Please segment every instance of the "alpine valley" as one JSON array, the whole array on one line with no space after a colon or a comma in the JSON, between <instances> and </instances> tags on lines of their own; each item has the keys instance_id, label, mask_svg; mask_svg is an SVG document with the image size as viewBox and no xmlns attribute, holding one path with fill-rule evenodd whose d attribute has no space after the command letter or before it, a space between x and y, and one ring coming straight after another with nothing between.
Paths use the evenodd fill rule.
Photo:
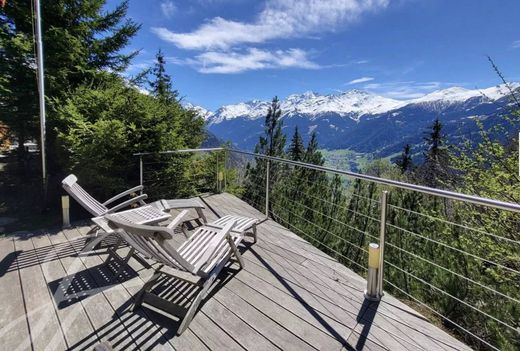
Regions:
<instances>
[{"instance_id":1,"label":"alpine valley","mask_svg":"<svg viewBox=\"0 0 520 351\"><path fill-rule=\"evenodd\" d=\"M346 150L359 154L367 154L378 158L391 156L400 152L405 144L411 144L416 153L420 153L420 147L427 129L437 117L444 125L444 132L449 142L455 143L462 138L477 139L479 129L476 121L480 120L486 128L501 122L511 105L511 90L520 92L520 84L513 83L507 86L501 85L484 89L473 90L457 87L440 90L412 100L395 100L360 90L350 90L337 94L325 95L309 92L298 95L291 95L280 101L285 134L289 140L297 125L306 142L312 132L316 132L321 147L330 150ZM224 105L213 113L200 107L194 107L206 119L209 132L221 140L230 141L238 148L252 150L263 132L263 125L270 101L253 100L232 105Z\"/></svg>"}]
</instances>

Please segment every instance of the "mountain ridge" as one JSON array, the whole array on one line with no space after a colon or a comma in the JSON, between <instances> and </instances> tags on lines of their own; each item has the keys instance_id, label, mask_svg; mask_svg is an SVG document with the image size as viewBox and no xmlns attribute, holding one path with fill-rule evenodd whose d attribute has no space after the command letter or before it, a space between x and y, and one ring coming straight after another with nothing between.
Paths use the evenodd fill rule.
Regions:
<instances>
[{"instance_id":1,"label":"mountain ridge","mask_svg":"<svg viewBox=\"0 0 520 351\"><path fill-rule=\"evenodd\" d=\"M508 110L510 102L507 96L509 90L504 84L493 87L473 90L459 87L453 87L436 91L418 98L406 100L394 100L361 90L350 90L336 94L322 95L312 92L291 95L280 101L285 135L291 136L296 125L300 130L305 142L312 132L316 132L321 147L328 149L348 149L362 153L369 153L383 158L399 151L406 142L416 146L422 143L424 131L429 127L435 118L439 118L445 126L445 133L451 141L465 137L475 138L478 133L478 127L474 120L480 120L487 127L501 122L501 115ZM251 150L263 132L264 118L270 105L269 101L253 100L249 102L223 106L214 112L201 109L205 117L208 130L223 140L229 140L239 148ZM520 93L520 84L512 83L510 87Z\"/></svg>"}]
</instances>

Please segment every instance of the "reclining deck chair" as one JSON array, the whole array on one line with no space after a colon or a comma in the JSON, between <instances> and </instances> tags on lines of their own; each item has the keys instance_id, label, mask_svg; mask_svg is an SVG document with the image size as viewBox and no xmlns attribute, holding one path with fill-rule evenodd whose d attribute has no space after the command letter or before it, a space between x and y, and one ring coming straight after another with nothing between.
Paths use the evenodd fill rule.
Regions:
<instances>
[{"instance_id":1,"label":"reclining deck chair","mask_svg":"<svg viewBox=\"0 0 520 351\"><path fill-rule=\"evenodd\" d=\"M177 332L179 336L188 326L195 314L200 304L211 290L219 273L232 256L236 257L242 269L244 263L237 248L243 238L244 233L232 232L236 221L230 220L222 229L206 226L199 227L177 250L167 241L174 236L175 225L181 222L187 211L185 210L180 213L168 227L141 225L129 222L116 215L109 215L105 217L109 223L132 247L143 255L151 258L161 264L148 282L146 282L136 297L134 303L134 310L145 303L182 318L182 322ZM183 308L151 292L154 285L159 279L164 276L180 280L199 287L188 308Z\"/></svg>"},{"instance_id":2,"label":"reclining deck chair","mask_svg":"<svg viewBox=\"0 0 520 351\"><path fill-rule=\"evenodd\" d=\"M69 194L83 207L93 215L93 217L98 217L115 212L135 204L146 205L144 200L148 198L146 194L138 195L109 208L108 206L119 200L137 193L143 191L143 186L141 185L135 187L127 190L117 195L102 203L94 198L83 188L77 182L77 177L73 174L71 174L62 181L62 185L65 191ZM197 200L187 199L175 199L171 200L160 200L149 204L163 211L175 209L187 209L192 208L196 210L198 216L205 223L206 219L202 211L203 207ZM99 243L107 238L111 233L98 230L93 238L82 250L82 252L92 251ZM95 227L88 233L90 234L100 228Z\"/></svg>"}]
</instances>

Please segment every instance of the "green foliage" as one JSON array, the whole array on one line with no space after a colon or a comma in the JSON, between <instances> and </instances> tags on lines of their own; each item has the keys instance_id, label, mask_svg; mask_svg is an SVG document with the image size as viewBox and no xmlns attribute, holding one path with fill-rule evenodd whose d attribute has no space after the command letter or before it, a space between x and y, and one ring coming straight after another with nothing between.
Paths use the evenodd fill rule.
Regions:
<instances>
[{"instance_id":1,"label":"green foliage","mask_svg":"<svg viewBox=\"0 0 520 351\"><path fill-rule=\"evenodd\" d=\"M103 184L105 192L110 193L138 182L138 168L137 159L133 154L139 152L151 152L198 147L204 135L203 121L192 111L184 109L177 101L167 101L139 92L136 88L130 87L120 78L113 78L95 89L84 87L79 88L65 100L55 100L56 118L54 122L58 136L58 146L64 167L78 174L83 182L94 186ZM155 178L163 178L171 180L171 192L177 192L183 188L183 176L187 161L185 157L176 157L157 166L149 165L148 170L154 173Z\"/></svg>"},{"instance_id":2,"label":"green foliage","mask_svg":"<svg viewBox=\"0 0 520 351\"><path fill-rule=\"evenodd\" d=\"M298 131L298 127L296 125L294 134L291 140L291 144L289 146L287 154L288 154L289 159L296 161L302 161L304 156L305 150L301 136Z\"/></svg>"},{"instance_id":3,"label":"green foliage","mask_svg":"<svg viewBox=\"0 0 520 351\"><path fill-rule=\"evenodd\" d=\"M402 174L404 174L410 171L413 167L413 163L411 153L411 146L410 144L406 144L401 155L401 157L396 163L399 168L400 169Z\"/></svg>"},{"instance_id":4,"label":"green foliage","mask_svg":"<svg viewBox=\"0 0 520 351\"><path fill-rule=\"evenodd\" d=\"M136 53L123 54L119 51L125 47L140 27L131 20L125 19L129 1L124 1L112 11L104 11L106 0L77 1L73 0L41 1L43 24L43 35L46 93L47 99L63 98L84 84L95 84L106 77L104 71L122 72ZM27 0L7 1L6 6L0 10L0 65L0 91L3 91L0 106L0 120L9 127L12 135L22 142L31 139L38 139L38 110L33 35L32 0ZM48 138L50 149L49 158L51 170L55 156L52 152L56 135L50 131ZM50 117L54 114L54 110L48 110Z\"/></svg>"},{"instance_id":5,"label":"green foliage","mask_svg":"<svg viewBox=\"0 0 520 351\"><path fill-rule=\"evenodd\" d=\"M277 221L361 275L365 275L367 263L367 247L370 242L378 242L381 208L379 199L383 190L390 190L385 251L385 289L409 302L440 322L467 343L477 349L490 349L487 343L504 350L517 350L520 346L518 333L496 320L517 328L520 317L520 274L520 222L517 214L380 185L362 180L352 180L308 168L285 165L271 161L270 166L276 164L278 174L270 177L270 215ZM387 160L376 160L366 164L361 172L372 176L452 189L458 191L520 204L520 185L518 173L518 141L516 136L510 135L507 142L494 138L507 128L497 126L495 130L481 130L482 143L476 145L468 141L464 145L448 148L443 138L441 122L435 121L426 139L425 162L417 167L412 167L410 147L405 147L399 165L393 165ZM245 181L244 199L261 210L265 211L265 161L258 158L254 165L248 165ZM302 160L307 163L320 165L324 164L315 133L303 153ZM300 160L302 145L296 130L286 155L289 159ZM504 123L520 123L518 111L504 117ZM262 136L260 143L270 139ZM428 308L438 312L443 318L432 312Z\"/></svg>"}]
</instances>

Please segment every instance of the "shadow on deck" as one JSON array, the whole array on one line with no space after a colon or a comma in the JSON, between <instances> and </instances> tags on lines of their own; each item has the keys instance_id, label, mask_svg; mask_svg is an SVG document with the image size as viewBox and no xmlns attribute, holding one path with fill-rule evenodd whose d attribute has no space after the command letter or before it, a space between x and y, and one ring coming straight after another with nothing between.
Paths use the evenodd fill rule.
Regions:
<instances>
[{"instance_id":1,"label":"shadow on deck","mask_svg":"<svg viewBox=\"0 0 520 351\"><path fill-rule=\"evenodd\" d=\"M370 303L363 299L364 279L360 277L279 224L267 219L258 228L258 242L252 246L248 241L241 249L246 266L240 271L234 261L221 273L219 283L202 306L187 331L180 336L175 336L179 323L176 318L149 308L141 308L131 313L132 298L152 273L131 259L121 278L116 278L113 272L119 267L105 267L106 250L102 247L95 254L77 257L84 243L84 235L90 228L86 223L67 230L45 230L35 233L20 232L0 240L0 343L7 350L27 349L90 350L102 340L119 350L245 350L445 350L469 348L430 323L418 313L387 294L380 303ZM264 219L260 212L230 194L205 196L207 218L212 221L217 215L234 214ZM163 296L181 305L188 302L193 293L184 283L163 279L157 287ZM121 254L129 249L123 246Z\"/></svg>"}]
</instances>

